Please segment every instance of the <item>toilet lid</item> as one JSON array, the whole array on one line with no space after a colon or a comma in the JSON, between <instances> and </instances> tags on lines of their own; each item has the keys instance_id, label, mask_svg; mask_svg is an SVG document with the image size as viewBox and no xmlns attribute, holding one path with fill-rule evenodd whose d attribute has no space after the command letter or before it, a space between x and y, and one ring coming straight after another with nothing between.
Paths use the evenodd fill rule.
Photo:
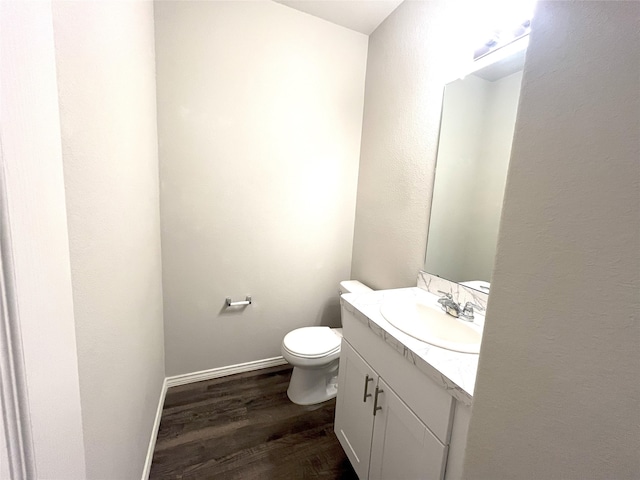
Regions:
<instances>
[{"instance_id":1,"label":"toilet lid","mask_svg":"<svg viewBox=\"0 0 640 480\"><path fill-rule=\"evenodd\" d=\"M305 327L294 330L290 332L284 337L283 344L286 349L293 354L301 357L314 358L322 357L330 354L340 349L341 338L337 335L328 327L321 327L315 326L313 327Z\"/></svg>"}]
</instances>

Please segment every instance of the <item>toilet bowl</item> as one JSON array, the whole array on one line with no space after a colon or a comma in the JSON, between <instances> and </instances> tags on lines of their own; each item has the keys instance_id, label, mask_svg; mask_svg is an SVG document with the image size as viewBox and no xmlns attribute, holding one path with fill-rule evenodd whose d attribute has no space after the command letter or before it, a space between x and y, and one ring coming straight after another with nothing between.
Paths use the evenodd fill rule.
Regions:
<instances>
[{"instance_id":1,"label":"toilet bowl","mask_svg":"<svg viewBox=\"0 0 640 480\"><path fill-rule=\"evenodd\" d=\"M284 337L281 350L284 359L294 367L288 389L287 394L291 401L300 405L309 405L323 402L335 397L337 393L337 377L341 339L341 329L332 329L328 327L305 327L291 331Z\"/></svg>"},{"instance_id":2,"label":"toilet bowl","mask_svg":"<svg viewBox=\"0 0 640 480\"><path fill-rule=\"evenodd\" d=\"M294 403L301 405L311 405L324 402L333 398L337 395L337 384L340 349L342 337L342 329L323 326L314 326L295 329L284 336L281 348L283 358L294 367L287 392L289 399ZM356 281L346 281L340 283L339 294L348 293L371 292L370 288Z\"/></svg>"}]
</instances>

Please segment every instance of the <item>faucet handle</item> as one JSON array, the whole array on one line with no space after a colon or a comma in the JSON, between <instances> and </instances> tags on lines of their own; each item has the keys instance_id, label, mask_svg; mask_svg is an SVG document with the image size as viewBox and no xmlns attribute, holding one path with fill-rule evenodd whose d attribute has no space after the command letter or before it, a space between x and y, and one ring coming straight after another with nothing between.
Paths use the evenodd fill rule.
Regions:
<instances>
[{"instance_id":1,"label":"faucet handle","mask_svg":"<svg viewBox=\"0 0 640 480\"><path fill-rule=\"evenodd\" d=\"M438 289L438 293L442 294L444 298L446 298L452 300L453 300L453 297L451 293L450 292L446 292L439 290Z\"/></svg>"},{"instance_id":2,"label":"faucet handle","mask_svg":"<svg viewBox=\"0 0 640 480\"><path fill-rule=\"evenodd\" d=\"M483 312L484 308L478 305L471 302L466 302L466 303L463 308L463 310L461 316L464 319L468 321L472 321L474 318L474 308L478 309L479 310Z\"/></svg>"},{"instance_id":3,"label":"faucet handle","mask_svg":"<svg viewBox=\"0 0 640 480\"><path fill-rule=\"evenodd\" d=\"M474 308L480 311L484 311L485 310L483 307L472 302L466 302L464 309L465 310L470 309L472 313Z\"/></svg>"}]
</instances>

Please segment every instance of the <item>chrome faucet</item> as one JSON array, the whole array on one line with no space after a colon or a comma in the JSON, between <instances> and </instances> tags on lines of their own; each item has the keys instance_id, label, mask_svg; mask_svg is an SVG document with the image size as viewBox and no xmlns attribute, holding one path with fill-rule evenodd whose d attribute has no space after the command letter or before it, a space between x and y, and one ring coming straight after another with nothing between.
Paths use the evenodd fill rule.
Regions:
<instances>
[{"instance_id":1,"label":"chrome faucet","mask_svg":"<svg viewBox=\"0 0 640 480\"><path fill-rule=\"evenodd\" d=\"M442 306L443 311L452 316L459 319L470 322L474 320L474 308L483 311L482 307L471 302L466 302L464 306L462 306L454 300L451 293L441 291L437 291L443 295L437 302Z\"/></svg>"},{"instance_id":2,"label":"chrome faucet","mask_svg":"<svg viewBox=\"0 0 640 480\"><path fill-rule=\"evenodd\" d=\"M443 295L438 301L444 311L448 314L454 317L458 318L462 311L459 304L454 300L452 295L453 294L437 290Z\"/></svg>"}]
</instances>

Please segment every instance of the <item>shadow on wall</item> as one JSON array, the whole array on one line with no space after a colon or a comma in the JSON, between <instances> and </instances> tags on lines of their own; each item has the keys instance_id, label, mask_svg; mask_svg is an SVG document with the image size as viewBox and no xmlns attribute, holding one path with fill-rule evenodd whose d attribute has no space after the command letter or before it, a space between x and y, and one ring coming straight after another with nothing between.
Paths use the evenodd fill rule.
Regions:
<instances>
[{"instance_id":1,"label":"shadow on wall","mask_svg":"<svg viewBox=\"0 0 640 480\"><path fill-rule=\"evenodd\" d=\"M337 328L341 327L340 307L340 303L339 298L331 298L327 300L327 301L318 313L315 324L322 326L328 326L332 328Z\"/></svg>"}]
</instances>

